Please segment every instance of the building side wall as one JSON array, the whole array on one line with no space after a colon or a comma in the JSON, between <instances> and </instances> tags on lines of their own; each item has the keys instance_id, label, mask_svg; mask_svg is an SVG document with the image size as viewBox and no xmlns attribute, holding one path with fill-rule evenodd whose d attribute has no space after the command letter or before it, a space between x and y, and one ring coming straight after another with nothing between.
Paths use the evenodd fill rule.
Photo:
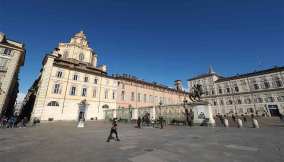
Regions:
<instances>
[{"instance_id":1,"label":"building side wall","mask_svg":"<svg viewBox=\"0 0 284 162\"><path fill-rule=\"evenodd\" d=\"M262 115L262 114L270 116L269 107L272 106L277 106L280 112L280 113L284 113L284 81L283 76L284 72L283 71L279 72L272 72L272 73L237 79L220 82L208 79L209 78L203 78L196 80L189 81L188 85L193 85L199 83L204 87L205 91L209 91L203 95L203 99L209 102L212 107L214 114L231 114L235 113L240 114L247 114L256 113ZM211 92L214 91L214 94Z\"/></svg>"},{"instance_id":2,"label":"building side wall","mask_svg":"<svg viewBox=\"0 0 284 162\"><path fill-rule=\"evenodd\" d=\"M16 89L14 88L18 88L15 83L17 82L18 76L19 71L22 64L23 59L24 55L24 51L22 51L5 46L1 46L1 44L0 43L0 48L3 49L4 49L8 48L12 50L10 54L11 55L5 55L2 53L0 53L0 57L1 61L6 60L7 60L5 67L1 67L0 72L0 86L1 90L0 97L0 113L3 111L7 111L5 110L10 109L13 107L8 107L8 105L12 105L14 104L9 104L11 98L15 98L17 96L10 96L13 95L18 95L15 93L11 93Z\"/></svg>"},{"instance_id":3,"label":"building side wall","mask_svg":"<svg viewBox=\"0 0 284 162\"><path fill-rule=\"evenodd\" d=\"M119 84L118 89L117 106L119 107L128 108L130 105L132 108L136 108L147 107L156 106L160 104L160 102L164 105L179 104L183 102L184 97L186 97L184 93L180 92L175 92L167 90L157 87L141 84L129 81L122 80L118 80ZM123 91L124 93L124 98L123 100L122 93Z\"/></svg>"}]
</instances>

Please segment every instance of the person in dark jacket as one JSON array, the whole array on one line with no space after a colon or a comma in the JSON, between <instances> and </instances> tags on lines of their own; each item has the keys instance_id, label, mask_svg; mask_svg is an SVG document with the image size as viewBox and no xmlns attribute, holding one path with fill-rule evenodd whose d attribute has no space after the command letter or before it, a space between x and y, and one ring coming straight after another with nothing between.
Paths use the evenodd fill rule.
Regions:
<instances>
[{"instance_id":1,"label":"person in dark jacket","mask_svg":"<svg viewBox=\"0 0 284 162\"><path fill-rule=\"evenodd\" d=\"M160 129L163 129L163 121L164 121L162 116L159 117Z\"/></svg>"},{"instance_id":2,"label":"person in dark jacket","mask_svg":"<svg viewBox=\"0 0 284 162\"><path fill-rule=\"evenodd\" d=\"M141 117L138 117L137 123L137 127L140 128L141 128L141 121L142 123Z\"/></svg>"},{"instance_id":3,"label":"person in dark jacket","mask_svg":"<svg viewBox=\"0 0 284 162\"><path fill-rule=\"evenodd\" d=\"M107 140L107 142L110 142L111 139L114 139L112 135L113 134L115 134L116 138L116 141L120 141L120 139L118 137L118 131L117 133L118 126L115 118L113 121L111 130Z\"/></svg>"}]
</instances>

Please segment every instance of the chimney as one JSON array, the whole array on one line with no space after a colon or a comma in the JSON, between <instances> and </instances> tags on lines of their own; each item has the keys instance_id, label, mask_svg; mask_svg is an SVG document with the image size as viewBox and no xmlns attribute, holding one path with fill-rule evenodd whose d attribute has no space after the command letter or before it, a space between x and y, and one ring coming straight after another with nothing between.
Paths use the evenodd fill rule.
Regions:
<instances>
[{"instance_id":1,"label":"chimney","mask_svg":"<svg viewBox=\"0 0 284 162\"><path fill-rule=\"evenodd\" d=\"M175 82L175 86L177 91L182 91L183 89L182 85L182 81L180 80L176 80Z\"/></svg>"}]
</instances>

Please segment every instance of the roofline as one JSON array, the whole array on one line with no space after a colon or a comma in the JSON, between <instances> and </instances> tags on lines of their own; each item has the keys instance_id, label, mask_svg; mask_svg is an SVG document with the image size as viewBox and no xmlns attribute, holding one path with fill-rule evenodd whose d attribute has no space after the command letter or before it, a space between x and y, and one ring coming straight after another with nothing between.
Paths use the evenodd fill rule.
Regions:
<instances>
[{"instance_id":1,"label":"roofline","mask_svg":"<svg viewBox=\"0 0 284 162\"><path fill-rule=\"evenodd\" d=\"M174 92L178 93L187 94L189 93L185 91L180 91L176 90L176 89L161 85L153 83L152 83L142 80L131 78L120 76L114 76L112 77L117 80L121 79L119 80L124 80L137 83L141 84L145 84L151 86L163 89Z\"/></svg>"},{"instance_id":2,"label":"roofline","mask_svg":"<svg viewBox=\"0 0 284 162\"><path fill-rule=\"evenodd\" d=\"M210 74L206 73L208 74L202 74L189 79L187 81L197 80L198 79L205 78L210 76L214 76L214 75L219 77L223 77L222 78L224 77L220 75L215 73Z\"/></svg>"},{"instance_id":3,"label":"roofline","mask_svg":"<svg viewBox=\"0 0 284 162\"><path fill-rule=\"evenodd\" d=\"M279 72L284 71L284 66L279 66L281 67L276 66L275 67L267 69L257 71L249 73L246 73L239 75L232 76L224 78L219 79L216 81L215 82L217 83L226 81L230 80L234 80L243 78L256 76L261 75L267 74L275 72Z\"/></svg>"}]
</instances>

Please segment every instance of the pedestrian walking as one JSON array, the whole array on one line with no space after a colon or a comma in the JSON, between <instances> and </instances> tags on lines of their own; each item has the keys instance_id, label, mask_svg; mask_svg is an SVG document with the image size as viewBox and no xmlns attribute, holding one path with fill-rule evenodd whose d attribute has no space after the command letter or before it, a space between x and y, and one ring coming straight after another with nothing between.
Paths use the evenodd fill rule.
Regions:
<instances>
[{"instance_id":1,"label":"pedestrian walking","mask_svg":"<svg viewBox=\"0 0 284 162\"><path fill-rule=\"evenodd\" d=\"M115 134L116 140L116 141L120 141L119 137L118 139L118 134L117 129L118 131L118 126L116 121L114 118L112 125L110 133L108 137L107 142L110 142L111 139L113 139L115 138L111 135L114 134Z\"/></svg>"},{"instance_id":2,"label":"pedestrian walking","mask_svg":"<svg viewBox=\"0 0 284 162\"><path fill-rule=\"evenodd\" d=\"M1 128L7 128L7 124L8 120L7 117L4 116L2 117Z\"/></svg>"},{"instance_id":3,"label":"pedestrian walking","mask_svg":"<svg viewBox=\"0 0 284 162\"><path fill-rule=\"evenodd\" d=\"M13 128L13 123L14 125L13 118L11 116L8 120L8 121L7 125L8 123L7 128Z\"/></svg>"},{"instance_id":4,"label":"pedestrian walking","mask_svg":"<svg viewBox=\"0 0 284 162\"><path fill-rule=\"evenodd\" d=\"M138 117L137 123L137 127L140 128L141 128L141 120L142 122L141 117Z\"/></svg>"},{"instance_id":5,"label":"pedestrian walking","mask_svg":"<svg viewBox=\"0 0 284 162\"><path fill-rule=\"evenodd\" d=\"M160 129L163 129L163 117L161 115L159 118L160 125Z\"/></svg>"}]
</instances>

